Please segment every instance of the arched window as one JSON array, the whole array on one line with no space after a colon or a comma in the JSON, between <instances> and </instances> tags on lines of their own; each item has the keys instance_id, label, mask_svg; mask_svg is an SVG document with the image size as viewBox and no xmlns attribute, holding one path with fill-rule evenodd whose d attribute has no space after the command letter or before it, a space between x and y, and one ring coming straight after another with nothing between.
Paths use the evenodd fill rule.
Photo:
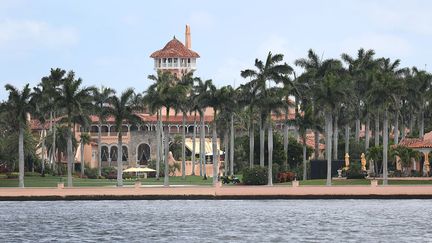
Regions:
<instances>
[{"instance_id":1,"label":"arched window","mask_svg":"<svg viewBox=\"0 0 432 243\"><path fill-rule=\"evenodd\" d=\"M138 131L138 126L134 125L131 125L130 128L131 133L133 131Z\"/></svg>"},{"instance_id":2,"label":"arched window","mask_svg":"<svg viewBox=\"0 0 432 243\"><path fill-rule=\"evenodd\" d=\"M137 160L140 165L147 165L150 160L150 147L148 144L142 143L137 148Z\"/></svg>"},{"instance_id":3,"label":"arched window","mask_svg":"<svg viewBox=\"0 0 432 243\"><path fill-rule=\"evenodd\" d=\"M97 134L99 130L97 125L93 125L90 127L90 131L91 135L97 135Z\"/></svg>"},{"instance_id":4,"label":"arched window","mask_svg":"<svg viewBox=\"0 0 432 243\"><path fill-rule=\"evenodd\" d=\"M123 162L128 161L128 147L123 145L122 148L122 160Z\"/></svg>"},{"instance_id":5,"label":"arched window","mask_svg":"<svg viewBox=\"0 0 432 243\"><path fill-rule=\"evenodd\" d=\"M109 129L108 126L104 125L102 126L101 127L101 135L103 136L107 136L108 134Z\"/></svg>"},{"instance_id":6,"label":"arched window","mask_svg":"<svg viewBox=\"0 0 432 243\"><path fill-rule=\"evenodd\" d=\"M101 161L108 161L109 154L108 151L108 147L106 146L102 146L101 149Z\"/></svg>"},{"instance_id":7,"label":"arched window","mask_svg":"<svg viewBox=\"0 0 432 243\"><path fill-rule=\"evenodd\" d=\"M115 145L111 147L110 150L110 156L112 161L117 161L118 155L118 147Z\"/></svg>"},{"instance_id":8,"label":"arched window","mask_svg":"<svg viewBox=\"0 0 432 243\"><path fill-rule=\"evenodd\" d=\"M110 130L111 136L115 135L116 132L117 134L117 129L115 125L114 125L110 127Z\"/></svg>"}]
</instances>

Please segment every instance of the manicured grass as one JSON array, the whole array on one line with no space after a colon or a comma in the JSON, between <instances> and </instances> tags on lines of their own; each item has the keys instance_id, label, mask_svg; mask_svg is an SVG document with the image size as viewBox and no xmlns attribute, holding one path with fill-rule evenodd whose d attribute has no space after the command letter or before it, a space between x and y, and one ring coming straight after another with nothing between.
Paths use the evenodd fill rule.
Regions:
<instances>
[{"instance_id":1,"label":"manicured grass","mask_svg":"<svg viewBox=\"0 0 432 243\"><path fill-rule=\"evenodd\" d=\"M347 179L345 180L332 180L332 185L336 185L334 186L341 185L370 185L370 180L364 179ZM390 180L388 181L389 185L432 185L432 181L430 180L425 181L419 180ZM325 185L327 180L323 179L318 179L314 180L300 181L300 185ZM382 185L382 180L378 180L379 185Z\"/></svg>"},{"instance_id":2,"label":"manicured grass","mask_svg":"<svg viewBox=\"0 0 432 243\"><path fill-rule=\"evenodd\" d=\"M25 177L24 182L26 187L56 187L58 182L62 180L66 186L67 178L65 177L56 177L48 175L44 177L37 176L33 176ZM73 178L73 187L88 187L111 186L115 186L117 182L116 180L102 179L89 179ZM202 177L196 176L187 176L185 180L180 177L170 177L170 185L212 185L212 178L208 178L207 180L203 180ZM0 178L0 187L18 187L18 179L8 179ZM154 178L148 178L146 179L141 179L142 185L163 185L164 179L157 180ZM134 179L126 179L123 181L124 185L134 185L135 181Z\"/></svg>"}]
</instances>

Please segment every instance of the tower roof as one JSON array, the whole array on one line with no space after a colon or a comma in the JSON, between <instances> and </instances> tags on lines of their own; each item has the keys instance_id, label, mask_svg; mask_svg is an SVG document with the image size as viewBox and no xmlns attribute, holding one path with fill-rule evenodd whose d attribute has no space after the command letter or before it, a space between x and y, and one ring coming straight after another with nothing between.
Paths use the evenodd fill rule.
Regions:
<instances>
[{"instance_id":1,"label":"tower roof","mask_svg":"<svg viewBox=\"0 0 432 243\"><path fill-rule=\"evenodd\" d=\"M171 57L190 58L200 58L199 54L185 47L185 45L174 37L174 38L165 45L165 47L157 51L153 52L150 56L152 58L167 58Z\"/></svg>"}]
</instances>

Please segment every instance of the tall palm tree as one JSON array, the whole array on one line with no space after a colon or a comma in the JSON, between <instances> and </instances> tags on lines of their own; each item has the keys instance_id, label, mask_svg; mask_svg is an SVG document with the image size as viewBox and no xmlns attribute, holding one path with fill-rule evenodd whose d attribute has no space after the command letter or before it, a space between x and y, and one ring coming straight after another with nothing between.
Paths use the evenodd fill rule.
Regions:
<instances>
[{"instance_id":1,"label":"tall palm tree","mask_svg":"<svg viewBox=\"0 0 432 243\"><path fill-rule=\"evenodd\" d=\"M102 142L101 135L102 123L106 120L107 114L108 100L116 93L113 89L105 87L102 86L100 89L95 89L93 92L94 113L98 118L99 123L98 130L98 176L101 176L102 160L102 150L101 140Z\"/></svg>"},{"instance_id":2,"label":"tall palm tree","mask_svg":"<svg viewBox=\"0 0 432 243\"><path fill-rule=\"evenodd\" d=\"M30 102L31 96L31 90L29 87L29 83L25 85L22 90L19 90L15 87L9 84L4 86L9 93L9 97L6 103L6 109L13 114L17 121L19 129L18 150L19 177L19 187L24 188L24 131L26 128L28 120L27 121L27 116L32 110L32 106Z\"/></svg>"},{"instance_id":3,"label":"tall palm tree","mask_svg":"<svg viewBox=\"0 0 432 243\"><path fill-rule=\"evenodd\" d=\"M189 111L190 107L190 100L188 96L192 90L193 82L193 72L189 72L182 75L181 79L179 79L177 85L182 87L179 90L178 95L174 98L176 98L176 102L174 104L175 113L182 112L182 171L182 178L186 180L186 150L185 146L186 140L186 116Z\"/></svg>"},{"instance_id":4,"label":"tall palm tree","mask_svg":"<svg viewBox=\"0 0 432 243\"><path fill-rule=\"evenodd\" d=\"M397 68L400 64L400 60L396 60L392 62L388 59L384 59L380 59L380 69L371 76L372 80L372 89L369 90L368 94L368 98L372 104L374 104L382 109L383 113L383 184L386 185L388 184L388 119L388 110L393 107L397 101L396 97L396 93L400 92L402 88L402 84L400 79L400 75L402 74L403 70Z\"/></svg>"},{"instance_id":5,"label":"tall palm tree","mask_svg":"<svg viewBox=\"0 0 432 243\"><path fill-rule=\"evenodd\" d=\"M55 125L57 122L58 109L58 105L55 101L58 94L58 88L63 82L65 78L66 72L65 70L58 68L50 70L50 75L43 77L38 85L40 88L42 93L40 94L44 96L45 106L47 107L49 114L49 131L53 133L52 139L53 139L52 143L52 147L49 153L50 166L55 167L56 143L56 137L57 139L56 132L57 126Z\"/></svg>"},{"instance_id":6,"label":"tall palm tree","mask_svg":"<svg viewBox=\"0 0 432 243\"><path fill-rule=\"evenodd\" d=\"M339 60L331 59L322 60L313 50L309 50L307 59L303 58L295 61L295 64L304 68L306 72L302 75L302 79L308 83L309 87L311 87L312 106L315 111L319 107L323 111L325 120L326 146L327 168L327 176L326 185L331 187L331 157L332 145L333 117L336 107L339 103L339 99L344 95L341 82L339 75L341 73L342 65ZM317 139L317 132L316 134L315 139Z\"/></svg>"},{"instance_id":7,"label":"tall palm tree","mask_svg":"<svg viewBox=\"0 0 432 243\"><path fill-rule=\"evenodd\" d=\"M364 94L369 89L368 84L368 77L373 69L374 69L377 63L374 59L375 51L371 49L367 50L360 48L357 53L357 58L354 58L344 52L341 56L342 60L348 64L348 71L353 81L353 93L351 98L355 104L355 111L356 115L355 122L355 140L358 144L360 136L360 124L362 116L362 109L367 109ZM366 111L366 123L368 129L369 121L369 115ZM369 134L367 128L366 135L368 139Z\"/></svg>"},{"instance_id":8,"label":"tall palm tree","mask_svg":"<svg viewBox=\"0 0 432 243\"><path fill-rule=\"evenodd\" d=\"M42 159L41 168L41 174L43 175L45 171L46 157L46 135L47 137L46 128L46 123L50 117L48 115L50 107L48 105L48 96L44 89L41 85L37 85L39 86L33 88L33 91L30 103L33 107L33 115L34 119L38 120L42 128L40 145L41 147L41 161Z\"/></svg>"},{"instance_id":9,"label":"tall palm tree","mask_svg":"<svg viewBox=\"0 0 432 243\"><path fill-rule=\"evenodd\" d=\"M56 99L58 106L64 110L66 116L67 122L68 131L67 138L67 167L68 177L67 186L72 188L72 165L74 158L73 154L72 139L72 119L75 114L83 114L84 107L90 107L91 103L90 94L93 88L89 88L85 87L81 88L82 80L81 78L75 79L75 75L73 71L69 71L64 81L58 89L59 96Z\"/></svg>"},{"instance_id":10,"label":"tall palm tree","mask_svg":"<svg viewBox=\"0 0 432 243\"><path fill-rule=\"evenodd\" d=\"M123 184L122 176L123 164L123 145L122 138L123 134L122 129L122 124L125 122L135 123L136 124L141 122L141 120L134 112L132 104L131 104L134 93L133 89L129 88L124 91L119 97L115 95L110 97L108 101L110 105L107 109L107 113L114 118L118 134L117 135L118 140L117 175L117 186L122 188Z\"/></svg>"},{"instance_id":11,"label":"tall palm tree","mask_svg":"<svg viewBox=\"0 0 432 243\"><path fill-rule=\"evenodd\" d=\"M156 111L157 115L157 124L156 128L157 142L156 174L156 179L159 179L160 169L160 160L169 154L167 150L164 154L163 144L163 140L164 134L163 135L162 113L162 109L165 103L166 97L169 93L168 91L169 87L174 85L175 77L169 72L162 71L158 71L156 75L149 75L147 78L155 82L149 86L144 97L144 102L148 107L150 112L154 114ZM164 184L168 185L168 176L165 172L164 180ZM167 161L166 162L165 169L167 173L168 168ZM169 109L167 112L167 118L169 115ZM166 140L169 137L165 136Z\"/></svg>"},{"instance_id":12,"label":"tall palm tree","mask_svg":"<svg viewBox=\"0 0 432 243\"><path fill-rule=\"evenodd\" d=\"M265 97L267 93L267 83L273 81L276 83L280 83L284 80L288 80L285 78L292 73L293 69L289 65L285 63L281 63L283 60L283 54L276 54L274 55L269 51L265 63L259 59L255 59L255 65L256 70L248 69L241 71L241 76L244 78L249 78L252 80L250 81L252 88L253 92L261 96ZM261 110L260 129L260 165L264 167L264 137L265 133L264 130L267 120L267 116L271 116L265 111Z\"/></svg>"}]
</instances>

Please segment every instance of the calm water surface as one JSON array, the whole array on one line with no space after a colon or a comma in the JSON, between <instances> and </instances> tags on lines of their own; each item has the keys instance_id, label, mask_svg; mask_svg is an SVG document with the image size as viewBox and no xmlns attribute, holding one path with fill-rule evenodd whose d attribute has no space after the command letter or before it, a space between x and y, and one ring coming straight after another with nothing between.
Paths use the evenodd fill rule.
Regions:
<instances>
[{"instance_id":1,"label":"calm water surface","mask_svg":"<svg viewBox=\"0 0 432 243\"><path fill-rule=\"evenodd\" d=\"M7 242L170 242L432 242L432 200L261 200L257 201L239 200L192 201L180 200L178 201L62 201L36 202L0 202L0 242Z\"/></svg>"}]
</instances>

